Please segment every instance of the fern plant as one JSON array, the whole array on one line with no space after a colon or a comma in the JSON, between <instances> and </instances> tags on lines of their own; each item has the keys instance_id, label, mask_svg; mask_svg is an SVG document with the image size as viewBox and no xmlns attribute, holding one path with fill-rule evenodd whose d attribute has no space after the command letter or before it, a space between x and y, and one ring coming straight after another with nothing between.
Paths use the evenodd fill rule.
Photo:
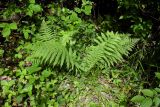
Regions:
<instances>
[{"instance_id":1,"label":"fern plant","mask_svg":"<svg viewBox=\"0 0 160 107\"><path fill-rule=\"evenodd\" d=\"M82 65L86 72L92 68L96 65L100 65L99 64L109 67L112 66L116 63L120 63L123 59L122 55L128 55L128 52L131 51L132 48L137 41L137 40L130 39L127 34L121 34L110 32L106 32L105 34L103 33L94 40L96 44L97 45L89 47L85 57L84 57Z\"/></svg>"},{"instance_id":2,"label":"fern plant","mask_svg":"<svg viewBox=\"0 0 160 107\"><path fill-rule=\"evenodd\" d=\"M57 65L61 65L59 66L61 67L66 64L67 68L71 70L75 69L74 68L78 69L79 68L78 59L79 59L77 53L76 55L76 51L72 50L72 48L67 46L70 42L70 39L73 33L72 31L67 34L64 32L60 32L61 38L59 35L59 38L57 37L46 23L46 22L43 21L42 24L39 35L37 35L36 40L35 44L34 42L31 48L33 51L32 50L32 54L29 58L33 63L40 64L48 65L54 67Z\"/></svg>"},{"instance_id":3,"label":"fern plant","mask_svg":"<svg viewBox=\"0 0 160 107\"><path fill-rule=\"evenodd\" d=\"M129 38L130 37L126 34L122 34L110 32L102 33L95 38L92 39L94 39L94 43L90 46L89 47L85 47L85 51L82 56L81 54L83 53L76 53L81 49L74 49L73 51L73 46L72 42L77 40L74 40L73 36L77 30L72 29L71 31L67 31L69 30L59 32L59 34L55 35L51 28L43 21L41 27L40 32L32 46L32 55L30 56L30 60L34 63L46 65L50 65L49 66L54 68L56 66L62 67L66 66L69 70L88 71L93 68L96 67L101 64L105 67L105 66L110 67L119 62L123 61L123 55L128 55L129 51L131 51L131 50L137 41L137 40Z\"/></svg>"}]
</instances>

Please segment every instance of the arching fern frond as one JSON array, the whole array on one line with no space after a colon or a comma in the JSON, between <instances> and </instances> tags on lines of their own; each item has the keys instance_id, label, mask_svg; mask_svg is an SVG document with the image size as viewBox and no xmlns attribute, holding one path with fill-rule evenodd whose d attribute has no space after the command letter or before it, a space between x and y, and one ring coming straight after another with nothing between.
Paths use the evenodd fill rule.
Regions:
<instances>
[{"instance_id":1,"label":"arching fern frond","mask_svg":"<svg viewBox=\"0 0 160 107\"><path fill-rule=\"evenodd\" d=\"M128 55L128 52L132 49L134 45L137 41L138 40L131 39L125 34L121 34L110 32L105 33L107 34L103 34L103 33L94 40L96 44L96 46L93 46L89 47L85 57L84 58L82 65L82 66L84 69L84 71L87 71L94 67L95 65L100 64L107 64L108 68L109 67L114 65L114 63L118 63L122 61L123 59L122 55Z\"/></svg>"},{"instance_id":2,"label":"arching fern frond","mask_svg":"<svg viewBox=\"0 0 160 107\"><path fill-rule=\"evenodd\" d=\"M33 51L32 50L32 55L27 59L31 60L34 63L41 65L41 64L50 66L54 67L58 65L61 67L65 65L68 69L73 70L74 68L78 69L79 67L78 61L79 59L76 53L76 51L72 50L71 47L67 47L67 44L70 42L73 32L70 31L66 32L61 32L60 35L63 35L56 38L55 39L55 34L54 34L49 26L43 21L42 24L39 35L38 36L37 41L34 43L33 43L32 47L31 47Z\"/></svg>"},{"instance_id":3,"label":"arching fern frond","mask_svg":"<svg viewBox=\"0 0 160 107\"><path fill-rule=\"evenodd\" d=\"M54 66L59 65L61 68L64 65L66 65L68 69L74 70L72 69L77 68L78 68L78 59L79 59L75 51L74 51L70 48L68 49L63 45L61 43L54 40L50 40L50 41L43 42L43 44L44 45L39 46L38 44L42 43L42 42L37 43L37 47L36 45L33 50L34 50L32 54L33 54L30 58L33 63L40 64L40 65L42 64L54 67Z\"/></svg>"}]
</instances>

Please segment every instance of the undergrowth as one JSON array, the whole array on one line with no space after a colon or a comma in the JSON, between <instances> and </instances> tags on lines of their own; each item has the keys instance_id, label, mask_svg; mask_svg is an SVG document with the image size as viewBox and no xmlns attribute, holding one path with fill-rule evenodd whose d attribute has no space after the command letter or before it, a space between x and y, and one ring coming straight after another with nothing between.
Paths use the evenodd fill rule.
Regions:
<instances>
[{"instance_id":1,"label":"undergrowth","mask_svg":"<svg viewBox=\"0 0 160 107\"><path fill-rule=\"evenodd\" d=\"M15 0L5 1L1 0L0 3L0 23L0 50L0 106L5 107L136 107L159 107L160 103L160 90L159 81L160 77L159 68L159 42L158 33L159 29L157 24L157 19L153 17L155 13L159 13L159 2L155 1L146 2L133 0L132 1L112 0L54 0L56 1L42 0L38 1L34 0ZM151 10L156 10L152 12Z\"/></svg>"}]
</instances>

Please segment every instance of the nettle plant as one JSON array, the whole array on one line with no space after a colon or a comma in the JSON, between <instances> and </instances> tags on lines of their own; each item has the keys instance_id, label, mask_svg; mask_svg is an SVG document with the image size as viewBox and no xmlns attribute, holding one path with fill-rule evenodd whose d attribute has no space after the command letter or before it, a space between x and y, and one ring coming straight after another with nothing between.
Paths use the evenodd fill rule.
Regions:
<instances>
[{"instance_id":1,"label":"nettle plant","mask_svg":"<svg viewBox=\"0 0 160 107\"><path fill-rule=\"evenodd\" d=\"M122 34L111 32L100 33L96 33L95 26L92 22L88 22L79 17L81 13L86 13L84 14L89 15L91 12L91 4L90 4L84 0L82 4L82 8L76 8L73 10L69 10L65 8L62 9L62 11L58 11L58 17L49 17L49 20L45 22L45 21L42 22L41 27L39 32L35 37L34 41L30 47L31 51L32 49L32 53L27 59L27 60L32 61L33 64L46 65L44 66L49 67L56 68L54 67L64 68L62 69L67 68L68 71L80 72L81 71L87 72L93 69L110 67L117 63L119 63L123 61L123 55L128 55L132 48L135 44L138 41L135 39L131 39L128 34Z\"/></svg>"}]
</instances>

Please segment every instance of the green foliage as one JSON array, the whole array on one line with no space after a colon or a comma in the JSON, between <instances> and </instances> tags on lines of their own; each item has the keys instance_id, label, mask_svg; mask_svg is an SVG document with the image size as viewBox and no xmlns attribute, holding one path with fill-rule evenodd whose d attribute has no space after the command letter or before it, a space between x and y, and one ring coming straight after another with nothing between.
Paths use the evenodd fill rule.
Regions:
<instances>
[{"instance_id":1,"label":"green foliage","mask_svg":"<svg viewBox=\"0 0 160 107\"><path fill-rule=\"evenodd\" d=\"M74 51L70 48L68 50L66 49L66 45L69 41L70 39L66 37L68 37L71 35L63 35L65 36L59 39L62 41L56 41L56 39L53 39L54 35L52 35L52 31L50 29L49 30L47 24L46 26L44 21L42 26L41 30L42 29L41 33L42 33L41 37L39 37L39 40L41 41L36 42L35 46L33 46L34 52L32 54L34 55L30 58L33 59L31 58L35 59L33 58L38 59L40 58L40 62L37 60L33 61L36 62L38 62L38 64L44 64L42 63L46 64L45 63L49 65L54 67L54 66L58 64L62 67L64 64L65 63L67 64L67 68L71 68L72 70L75 66L79 66L76 64L79 62L76 62L78 57L76 56L76 52ZM40 45L43 44L45 45ZM72 35L72 32L71 33Z\"/></svg>"},{"instance_id":2,"label":"green foliage","mask_svg":"<svg viewBox=\"0 0 160 107\"><path fill-rule=\"evenodd\" d=\"M40 5L36 4L34 4L36 3L32 1L31 3L30 1L31 5L30 3L27 9L26 15L33 16L33 14L35 14L39 12L42 12L42 9Z\"/></svg>"},{"instance_id":3,"label":"green foliage","mask_svg":"<svg viewBox=\"0 0 160 107\"><path fill-rule=\"evenodd\" d=\"M159 81L160 77L159 70L159 38L155 38L154 37L159 37L158 19L157 15L160 11L158 1L117 0L115 5L115 0L109 0L112 3L102 3L108 0L59 0L54 1L44 0L12 0L12 2L7 2L3 0L0 3L1 24L0 22L0 83L0 105L7 107L28 106L57 107L66 106L71 107L82 106L99 107L97 106L127 107L134 106L131 102L136 106L149 107L160 107L160 95ZM68 74L68 71L72 71L72 73L78 73L75 75ZM100 10L105 4L107 11L103 7L103 12ZM139 92L134 98L132 93L136 93ZM138 38L138 39L132 39L129 37ZM111 6L111 10L106 7ZM27 57L29 61L24 61ZM129 99L133 96L130 103ZM83 73L82 71L86 71L88 73ZM115 11L113 13L112 6ZM132 49L134 50L129 54ZM153 76L155 72L155 78Z\"/></svg>"},{"instance_id":4,"label":"green foliage","mask_svg":"<svg viewBox=\"0 0 160 107\"><path fill-rule=\"evenodd\" d=\"M81 11L83 12L87 15L91 15L92 3L91 2L86 0L82 0L82 7Z\"/></svg>"},{"instance_id":5,"label":"green foliage","mask_svg":"<svg viewBox=\"0 0 160 107\"><path fill-rule=\"evenodd\" d=\"M2 57L4 53L4 50L2 49L0 49L0 57Z\"/></svg>"},{"instance_id":6,"label":"green foliage","mask_svg":"<svg viewBox=\"0 0 160 107\"><path fill-rule=\"evenodd\" d=\"M69 70L78 69L76 70L80 69L84 71L88 71L94 67L98 64L101 64L105 66L109 67L114 65L114 63L119 63L123 60L122 55L128 55L128 51L131 51L131 49L137 41L138 40L132 40L127 36L129 35L115 33L111 32L106 32L106 34L102 34L96 38L95 39L93 45L86 47L86 52L83 53L85 57L80 58L81 54L82 53L77 54L76 51L82 50L80 49L74 50L72 49L73 45L70 43L76 42L73 37L75 30L71 31L64 31L57 35L62 35L59 37L55 36L54 32L47 25L43 20L39 36L37 36L37 41L31 46L33 51L31 56L30 59L33 60L33 63L42 64L52 66L60 65L61 67L65 65L66 65Z\"/></svg>"},{"instance_id":7,"label":"green foliage","mask_svg":"<svg viewBox=\"0 0 160 107\"><path fill-rule=\"evenodd\" d=\"M144 96L153 97L154 94L151 90L147 89L143 89L142 92Z\"/></svg>"},{"instance_id":8,"label":"green foliage","mask_svg":"<svg viewBox=\"0 0 160 107\"><path fill-rule=\"evenodd\" d=\"M85 64L81 64L86 68L84 69L89 69L89 70L98 63L104 65L102 64L107 65L107 67L113 66L115 62L116 63L120 63L123 60L122 55L128 55L128 51L132 51L131 50L136 42L136 40L132 40L127 36L129 35L115 33L111 32L106 32L106 34L101 33L101 37L99 36L94 40L97 45L91 46L87 49L87 54L85 58L84 56L84 60L83 63Z\"/></svg>"},{"instance_id":9,"label":"green foliage","mask_svg":"<svg viewBox=\"0 0 160 107\"><path fill-rule=\"evenodd\" d=\"M109 77L110 73L114 72L114 75L122 75L118 77L122 82L122 80L127 77L123 77L123 75L127 73L126 72L113 70L110 71L105 69L103 74L99 73L92 75L84 76L83 73L81 77L77 77L64 72L63 73L61 72L49 69L44 69L36 65L32 65L34 66L26 67L26 69L17 69L14 73L12 70L12 74L6 71L2 72L3 76L0 77L1 81L1 99L4 103L4 105L13 106L52 106L56 107L63 106L70 106L68 107L77 106L88 106L90 105L105 106L109 105L114 106L125 106L126 100L128 94L131 89L125 84L131 83L130 81L133 81L133 79L129 81L125 81L125 83L117 85L112 82L112 77ZM133 84L129 87L135 87ZM131 77L133 75L127 75Z\"/></svg>"},{"instance_id":10,"label":"green foliage","mask_svg":"<svg viewBox=\"0 0 160 107\"><path fill-rule=\"evenodd\" d=\"M137 103L142 102L145 98L146 97L139 95L134 96L131 100L132 102L136 102Z\"/></svg>"},{"instance_id":11,"label":"green foliage","mask_svg":"<svg viewBox=\"0 0 160 107\"><path fill-rule=\"evenodd\" d=\"M132 98L131 101L135 103L139 103L141 107L150 107L154 106L155 107L159 107L160 105L160 99L159 94L160 96L160 89L158 86L157 88L151 89L142 89L141 91L141 95L137 95ZM156 78L158 73L159 72L156 72Z\"/></svg>"},{"instance_id":12,"label":"green foliage","mask_svg":"<svg viewBox=\"0 0 160 107\"><path fill-rule=\"evenodd\" d=\"M160 73L158 71L157 73L156 71L155 75L160 81Z\"/></svg>"},{"instance_id":13,"label":"green foliage","mask_svg":"<svg viewBox=\"0 0 160 107\"><path fill-rule=\"evenodd\" d=\"M132 98L131 101L135 103L139 103L141 107L152 107L153 106L158 107L160 104L160 100L159 95L160 93L155 90L145 89L144 89L141 91L143 95L141 96L142 95L137 95Z\"/></svg>"},{"instance_id":14,"label":"green foliage","mask_svg":"<svg viewBox=\"0 0 160 107\"><path fill-rule=\"evenodd\" d=\"M11 30L16 30L17 28L17 24L15 23L9 23L11 24L5 23L1 23L0 26L0 28L3 28L2 33L3 37L8 38L11 33Z\"/></svg>"},{"instance_id":15,"label":"green foliage","mask_svg":"<svg viewBox=\"0 0 160 107\"><path fill-rule=\"evenodd\" d=\"M20 105L24 106L28 106L27 101L28 103L28 99L30 99L29 104L31 106L54 106L58 104L55 101L54 96L57 94L54 92L54 88L53 88L57 82L55 79L51 78L49 78L53 76L53 72L50 71L50 69L43 70L42 72L38 72L42 69L40 67L36 66L32 66L22 70L17 70L15 74L15 75L20 78L13 80L13 78L8 77L8 79L6 80L2 80L1 82L2 90L1 97L3 98L7 98L7 100L5 100L5 105L20 106ZM0 78L2 79L5 77L3 76ZM49 92L53 92L49 94L46 93ZM3 100L2 98L1 100ZM13 101L15 102L12 102Z\"/></svg>"}]
</instances>

